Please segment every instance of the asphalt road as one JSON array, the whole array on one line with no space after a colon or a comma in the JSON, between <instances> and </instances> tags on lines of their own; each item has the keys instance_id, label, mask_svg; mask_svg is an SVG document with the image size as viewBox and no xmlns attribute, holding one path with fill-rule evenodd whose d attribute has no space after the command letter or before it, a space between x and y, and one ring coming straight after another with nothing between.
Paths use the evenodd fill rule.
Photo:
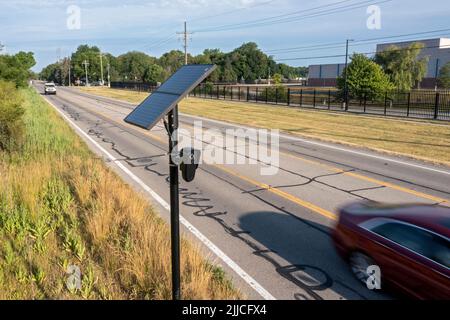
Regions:
<instances>
[{"instance_id":1,"label":"asphalt road","mask_svg":"<svg viewBox=\"0 0 450 320\"><path fill-rule=\"evenodd\" d=\"M450 169L364 150L285 135L280 135L280 169L275 176L262 176L261 169L267 165L257 160L255 164L235 165L214 165L202 164L193 183L181 182L181 213L188 223L209 240L201 242L192 233L193 228L183 228L183 235L196 241L209 257L224 268L235 284L250 299L272 298L281 299L391 299L390 294L371 291L355 280L346 263L336 254L330 235L335 223L337 208L353 201L372 200L393 203L413 202L448 205L450 197ZM58 96L46 96L47 100L65 115L75 125L91 138L83 137L91 148L99 155L129 183L146 194L165 219L170 218L167 210L144 190L143 185L122 170L125 168L165 201L169 203L167 136L162 124L149 132L127 124L122 120L135 106L125 102L81 93L75 89L58 88ZM226 123L202 119L204 128L213 128L223 132L236 127ZM180 115L181 127L189 132L193 131L192 124L200 118ZM237 140L249 147L258 141ZM210 250L214 246L220 250L219 256ZM114 159L99 150L99 146L108 152ZM38 84L37 89L42 93L42 86Z\"/></svg>"}]
</instances>

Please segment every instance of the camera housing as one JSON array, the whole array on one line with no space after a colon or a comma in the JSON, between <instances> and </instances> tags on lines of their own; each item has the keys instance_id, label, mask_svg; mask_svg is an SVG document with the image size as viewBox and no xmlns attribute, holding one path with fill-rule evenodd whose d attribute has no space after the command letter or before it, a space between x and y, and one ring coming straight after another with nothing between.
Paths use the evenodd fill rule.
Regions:
<instances>
[{"instance_id":1,"label":"camera housing","mask_svg":"<svg viewBox=\"0 0 450 320\"><path fill-rule=\"evenodd\" d=\"M183 150L182 148L180 155L182 159L182 163L181 163L180 167L182 174L183 179L187 182L192 182L195 178L196 172L198 168L201 155L201 151L196 149L190 148L184 148Z\"/></svg>"}]
</instances>

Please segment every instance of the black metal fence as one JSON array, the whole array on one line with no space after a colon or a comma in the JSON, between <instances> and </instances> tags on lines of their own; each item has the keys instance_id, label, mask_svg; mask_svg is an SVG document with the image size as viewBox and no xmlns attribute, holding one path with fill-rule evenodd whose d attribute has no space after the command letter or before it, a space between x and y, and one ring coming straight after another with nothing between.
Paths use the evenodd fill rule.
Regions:
<instances>
[{"instance_id":1,"label":"black metal fence","mask_svg":"<svg viewBox=\"0 0 450 320\"><path fill-rule=\"evenodd\" d=\"M132 82L111 82L111 88L131 90L141 92L153 92L157 87L154 85L148 83Z\"/></svg>"},{"instance_id":2,"label":"black metal fence","mask_svg":"<svg viewBox=\"0 0 450 320\"><path fill-rule=\"evenodd\" d=\"M292 87L224 86L203 84L195 89L190 96L201 98L239 101L280 105L316 109L389 116L442 120L450 121L450 92L441 92L417 90L418 91L402 92L396 91L380 93L374 93L368 92L359 94L358 97L349 97L348 106L345 108L344 97L340 92L334 89L327 89Z\"/></svg>"},{"instance_id":3,"label":"black metal fence","mask_svg":"<svg viewBox=\"0 0 450 320\"><path fill-rule=\"evenodd\" d=\"M192 91L191 96L201 98L238 101L288 106L315 109L389 116L450 121L450 92L440 92L421 90L407 92L391 91L393 92L376 93L368 92L359 94L358 97L349 97L348 106L345 107L343 95L335 89L307 88L303 87L235 86L203 84ZM150 93L158 87L150 84L134 82L111 82L111 88L124 89Z\"/></svg>"}]
</instances>

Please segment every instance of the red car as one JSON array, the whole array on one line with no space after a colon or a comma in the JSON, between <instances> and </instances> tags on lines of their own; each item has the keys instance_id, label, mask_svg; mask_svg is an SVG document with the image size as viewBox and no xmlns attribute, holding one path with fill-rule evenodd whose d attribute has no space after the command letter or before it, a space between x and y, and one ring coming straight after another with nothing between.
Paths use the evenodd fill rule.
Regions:
<instances>
[{"instance_id":1,"label":"red car","mask_svg":"<svg viewBox=\"0 0 450 320\"><path fill-rule=\"evenodd\" d=\"M373 280L373 266L379 267L379 274L382 288L388 287L417 299L429 299L450 300L450 208L441 206L417 205L384 205L373 203L356 203L340 209L340 216L338 224L333 234L333 238L337 249L341 256L348 261L353 272L358 279L365 283Z\"/></svg>"}]
</instances>

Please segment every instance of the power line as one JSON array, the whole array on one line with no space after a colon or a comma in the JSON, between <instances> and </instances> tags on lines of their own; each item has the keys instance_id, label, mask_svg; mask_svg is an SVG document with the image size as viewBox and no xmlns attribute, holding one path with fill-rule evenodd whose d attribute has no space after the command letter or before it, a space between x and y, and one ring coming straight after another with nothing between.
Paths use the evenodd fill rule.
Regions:
<instances>
[{"instance_id":1,"label":"power line","mask_svg":"<svg viewBox=\"0 0 450 320\"><path fill-rule=\"evenodd\" d=\"M277 54L275 53L291 52L310 51L324 49L329 49L345 47L344 42L334 42L330 43L319 44L310 46L304 46L267 50L264 52ZM383 40L397 38L411 37L416 36L437 33L449 32L450 29L442 29L436 30L423 32L419 32L399 35L382 37L365 39L360 40L356 40L349 46L357 46L366 45L374 43L378 43L379 40ZM413 39L403 39L412 41Z\"/></svg>"},{"instance_id":2,"label":"power line","mask_svg":"<svg viewBox=\"0 0 450 320\"><path fill-rule=\"evenodd\" d=\"M362 1L344 6L339 6L337 5L354 0L345 0L347 1L342 1L320 6L313 8L282 15L260 19L255 20L242 23L219 26L209 28L205 29L195 30L195 32L213 32L233 30L253 27L266 26L297 21L308 18L316 17L349 11L365 7L369 5L379 4L393 1L395 0L386 0L375 2L371 0ZM298 15L299 13L313 11L332 6L337 6L339 7L324 10L304 15ZM294 15L293 17L285 18L278 18L284 16L290 16Z\"/></svg>"},{"instance_id":3,"label":"power line","mask_svg":"<svg viewBox=\"0 0 450 320\"><path fill-rule=\"evenodd\" d=\"M237 9L228 11L214 15L203 16L201 17L188 20L188 22L193 22L202 21L218 17L227 15L238 12L243 10L247 10L252 8L264 6L274 2L276 0L270 0L265 2L256 4L242 8ZM168 43L175 38L177 37L173 35L165 34L169 37L165 37L153 43L148 43L145 45L139 48L154 49L159 48L163 46ZM163 28L167 29L175 29L177 25L168 25Z\"/></svg>"},{"instance_id":4,"label":"power line","mask_svg":"<svg viewBox=\"0 0 450 320\"><path fill-rule=\"evenodd\" d=\"M265 18L258 19L241 23L232 24L213 27L211 29L221 28L226 27L234 27L261 22L268 22L271 20L275 19L294 15L299 15L297 14L312 11L323 8L333 6L344 3L349 2L354 0L342 0L344 1L340 1L330 4L323 5L316 7L304 10L295 11L291 13L284 14ZM196 32L207 32L208 29L204 30L200 30Z\"/></svg>"},{"instance_id":5,"label":"power line","mask_svg":"<svg viewBox=\"0 0 450 320\"><path fill-rule=\"evenodd\" d=\"M153 43L149 43L145 45L140 47L140 48L155 49L160 47L167 43L176 38L176 37L177 36L172 34L170 37L164 38L157 41Z\"/></svg>"},{"instance_id":6,"label":"power line","mask_svg":"<svg viewBox=\"0 0 450 320\"><path fill-rule=\"evenodd\" d=\"M301 60L322 59L344 57L347 55L343 54L338 55L319 56L303 57L293 58L275 59L278 61L288 61ZM355 54L361 54L366 55L377 54L377 53L389 51L390 52L398 52L412 50L417 50L415 49L408 48L404 48L402 49L386 50L382 51L378 51L359 53L355 52ZM450 45L446 45L440 46L441 45L437 46L426 46L422 48L419 49L421 50L425 49L442 48L450 48Z\"/></svg>"},{"instance_id":7,"label":"power line","mask_svg":"<svg viewBox=\"0 0 450 320\"><path fill-rule=\"evenodd\" d=\"M194 22L206 20L231 14L245 10L252 9L252 8L264 6L270 4L274 2L276 0L272 0L261 3L259 3L249 6L248 6L241 8L213 15L206 16L189 20L187 21L190 22Z\"/></svg>"}]
</instances>

